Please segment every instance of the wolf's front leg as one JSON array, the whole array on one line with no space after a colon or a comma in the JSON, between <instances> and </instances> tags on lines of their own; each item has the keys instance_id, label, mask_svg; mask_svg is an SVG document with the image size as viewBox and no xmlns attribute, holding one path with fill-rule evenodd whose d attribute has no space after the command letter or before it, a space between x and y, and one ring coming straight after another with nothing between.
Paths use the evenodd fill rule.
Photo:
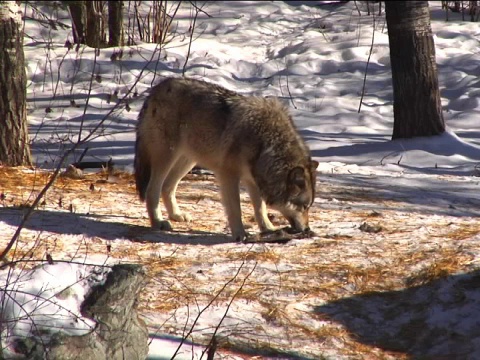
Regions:
<instances>
[{"instance_id":1,"label":"wolf's front leg","mask_svg":"<svg viewBox=\"0 0 480 360\"><path fill-rule=\"evenodd\" d=\"M266 205L264 201L261 197L260 192L257 185L250 181L245 183L248 192L253 206L254 210L255 219L261 232L271 232L276 230L275 226L271 222L268 217Z\"/></svg>"},{"instance_id":2,"label":"wolf's front leg","mask_svg":"<svg viewBox=\"0 0 480 360\"><path fill-rule=\"evenodd\" d=\"M229 225L234 241L243 242L247 235L244 228L241 216L241 211L239 189L239 178L228 174L221 174L215 174L219 182L222 201L227 217Z\"/></svg>"}]
</instances>

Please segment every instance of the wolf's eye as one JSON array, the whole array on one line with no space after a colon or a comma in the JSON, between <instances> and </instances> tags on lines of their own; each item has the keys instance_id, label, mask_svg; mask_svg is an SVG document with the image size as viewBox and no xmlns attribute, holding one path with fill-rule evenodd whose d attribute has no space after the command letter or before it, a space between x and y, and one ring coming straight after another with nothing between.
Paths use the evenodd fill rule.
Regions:
<instances>
[{"instance_id":1,"label":"wolf's eye","mask_svg":"<svg viewBox=\"0 0 480 360\"><path fill-rule=\"evenodd\" d=\"M299 211L303 212L307 210L308 209L308 205L307 205L303 203L299 204L296 204L296 206L298 210Z\"/></svg>"},{"instance_id":2,"label":"wolf's eye","mask_svg":"<svg viewBox=\"0 0 480 360\"><path fill-rule=\"evenodd\" d=\"M308 209L309 205L303 201L299 201L297 198L297 201L292 201L292 205L297 209L295 210L303 212L306 211Z\"/></svg>"}]
</instances>

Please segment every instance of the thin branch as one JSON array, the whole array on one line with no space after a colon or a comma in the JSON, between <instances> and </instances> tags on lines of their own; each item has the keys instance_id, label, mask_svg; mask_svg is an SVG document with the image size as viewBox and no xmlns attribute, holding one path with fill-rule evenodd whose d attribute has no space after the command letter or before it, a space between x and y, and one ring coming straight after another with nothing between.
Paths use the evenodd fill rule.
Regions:
<instances>
[{"instance_id":1,"label":"thin branch","mask_svg":"<svg viewBox=\"0 0 480 360\"><path fill-rule=\"evenodd\" d=\"M204 14L209 18L212 18L212 15L209 14L203 10L204 5L205 7L206 2L200 7L199 8L196 4L196 1L190 1L190 4L196 9L197 13L201 13L200 12Z\"/></svg>"},{"instance_id":2,"label":"thin branch","mask_svg":"<svg viewBox=\"0 0 480 360\"><path fill-rule=\"evenodd\" d=\"M185 76L186 68L190 55L191 51L191 47L193 40L193 36L195 28L196 22L199 12L198 8L194 8L197 10L193 19L193 23L190 30L190 37L185 62L183 66L182 72L182 76Z\"/></svg>"},{"instance_id":3,"label":"thin branch","mask_svg":"<svg viewBox=\"0 0 480 360\"><path fill-rule=\"evenodd\" d=\"M221 288L208 303L204 308L200 310L189 330L182 338L182 339L171 359L174 359L187 339L192 333L201 316L208 308L212 306L212 305L224 291L227 287L230 284L237 279L241 271L246 265L246 260L243 260L234 276L224 284ZM242 283L242 286L253 271L253 269L247 276ZM235 296L236 296L240 290L240 289L236 291ZM230 302L227 308L227 312L231 304ZM221 323L226 315L225 314L221 321Z\"/></svg>"},{"instance_id":4,"label":"thin branch","mask_svg":"<svg viewBox=\"0 0 480 360\"><path fill-rule=\"evenodd\" d=\"M365 92L366 81L369 63L370 63L370 59L372 54L374 44L375 26L375 13L373 13L373 23L372 40L368 57L365 70L363 84L361 97L359 106L358 111L358 113L360 113L362 104L363 103L363 99Z\"/></svg>"},{"instance_id":5,"label":"thin branch","mask_svg":"<svg viewBox=\"0 0 480 360\"><path fill-rule=\"evenodd\" d=\"M4 260L11 249L19 237L21 232L32 214L50 188L58 177L64 163L68 156L74 152L79 147L93 138L94 135L110 116L131 93L142 77L145 70L155 55L158 48L158 44L149 60L142 69L134 82L119 103L115 104L90 132L83 138L79 138L77 142L73 144L71 148L64 152L50 179L34 200L31 206L27 208L27 210L15 232L12 238L9 242L4 250L0 254L0 262ZM85 110L81 121L83 123L86 112ZM89 88L89 96L91 90Z\"/></svg>"},{"instance_id":6,"label":"thin branch","mask_svg":"<svg viewBox=\"0 0 480 360\"><path fill-rule=\"evenodd\" d=\"M360 10L356 1L354 1L354 4L359 16L361 16L361 14Z\"/></svg>"},{"instance_id":7,"label":"thin branch","mask_svg":"<svg viewBox=\"0 0 480 360\"><path fill-rule=\"evenodd\" d=\"M173 15L171 15L168 23L165 28L165 30L162 35L162 39L161 39L160 43L163 48L165 47L165 42L167 34L167 28L168 30L171 26L180 7L181 3L179 1L176 7L173 12ZM158 58L156 64L155 63L154 75L151 82L151 86L153 86L157 75L157 69L160 62L161 52L161 47L160 50L158 54ZM166 8L164 13L163 11L163 16L167 17L166 12Z\"/></svg>"},{"instance_id":8,"label":"thin branch","mask_svg":"<svg viewBox=\"0 0 480 360\"><path fill-rule=\"evenodd\" d=\"M294 108L297 109L297 107L294 102L293 97L290 91L289 82L288 68L288 64L287 63L286 81L287 89L290 99L291 102Z\"/></svg>"},{"instance_id":9,"label":"thin branch","mask_svg":"<svg viewBox=\"0 0 480 360\"><path fill-rule=\"evenodd\" d=\"M89 101L91 97L91 93L95 76L95 71L97 63L97 54L99 50L99 49L95 48L94 50L94 54L93 67L91 73L86 101L84 107L83 112L80 123L78 133L78 138L77 143L80 143L82 138L82 134L85 120L86 113L88 108Z\"/></svg>"},{"instance_id":10,"label":"thin branch","mask_svg":"<svg viewBox=\"0 0 480 360\"><path fill-rule=\"evenodd\" d=\"M214 352L217 346L217 341L216 336L232 305L237 296L244 288L246 282L254 272L258 264L257 261L251 270L244 278L241 284L237 290L233 295L228 303L225 311L222 317L217 325L210 341L206 349L202 354L202 356L208 350L208 360L213 359ZM242 265L243 267L243 262Z\"/></svg>"}]
</instances>

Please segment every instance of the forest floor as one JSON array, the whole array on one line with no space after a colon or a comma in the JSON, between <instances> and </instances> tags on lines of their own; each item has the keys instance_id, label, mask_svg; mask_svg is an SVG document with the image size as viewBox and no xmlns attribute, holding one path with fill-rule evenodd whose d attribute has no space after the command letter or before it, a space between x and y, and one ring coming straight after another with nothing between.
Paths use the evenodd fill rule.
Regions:
<instances>
[{"instance_id":1,"label":"forest floor","mask_svg":"<svg viewBox=\"0 0 480 360\"><path fill-rule=\"evenodd\" d=\"M339 166L321 169L317 185L317 198L310 212L310 224L317 236L294 240L284 244L239 244L231 241L214 176L190 174L180 183L177 201L193 215L191 223L173 223L174 232L152 231L149 227L145 207L138 199L132 175L124 173L109 175L103 172L88 174L80 179L59 176L25 226L8 260L29 260L34 264L49 257L54 260L72 260L141 263L150 278L139 300L139 309L153 336L186 336L195 342L207 344L214 334L218 342L218 359L272 358L291 359L392 359L423 358L474 359L480 356L479 295L480 224L476 218L477 205L467 194L453 191L464 183L476 187L475 179L433 175L425 175L409 182L413 187L401 186L401 179L375 174L352 174L352 169ZM0 167L0 249L4 247L12 237L26 209L49 179L51 172L19 168ZM242 192L243 219L252 232L257 231L247 194ZM437 185L436 193L420 186L422 182ZM278 226L287 225L279 215L271 215ZM437 191L441 184L452 192Z\"/></svg>"}]
</instances>

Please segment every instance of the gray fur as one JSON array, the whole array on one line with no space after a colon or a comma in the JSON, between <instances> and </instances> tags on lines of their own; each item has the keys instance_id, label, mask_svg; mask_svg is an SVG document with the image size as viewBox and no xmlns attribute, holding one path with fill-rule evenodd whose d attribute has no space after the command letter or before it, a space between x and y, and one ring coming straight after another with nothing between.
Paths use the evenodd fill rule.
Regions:
<instances>
[{"instance_id":1,"label":"gray fur","mask_svg":"<svg viewBox=\"0 0 480 360\"><path fill-rule=\"evenodd\" d=\"M168 78L153 88L139 115L135 156L135 174L137 190L141 200L145 200L152 226L166 230L171 230L170 222L162 220L158 207L160 192L170 219L178 221L188 221L191 217L179 210L175 197L176 186L183 176L196 164L212 170L219 182L222 200L233 236L236 240L243 240L246 235L241 218L239 183L243 182L251 197L257 222L261 231L269 231L275 229L266 214L266 204L282 213L289 221L293 228L300 231L308 228L308 210L315 198L315 170L318 163L312 160L308 149L298 133L286 108L276 99L244 96L216 85L197 80Z\"/></svg>"}]
</instances>

